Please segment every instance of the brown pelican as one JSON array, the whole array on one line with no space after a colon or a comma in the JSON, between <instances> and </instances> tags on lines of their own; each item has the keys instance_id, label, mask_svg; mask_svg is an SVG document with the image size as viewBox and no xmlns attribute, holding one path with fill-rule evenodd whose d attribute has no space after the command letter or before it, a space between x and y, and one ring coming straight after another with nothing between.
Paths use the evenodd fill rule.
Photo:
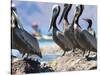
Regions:
<instances>
[{"instance_id":1,"label":"brown pelican","mask_svg":"<svg viewBox=\"0 0 100 75\"><path fill-rule=\"evenodd\" d=\"M88 24L87 31L95 37L96 37L95 31L93 30L92 25L92 20L90 19L83 18L83 21L84 19L87 23L88 21L89 26Z\"/></svg>"},{"instance_id":2,"label":"brown pelican","mask_svg":"<svg viewBox=\"0 0 100 75\"><path fill-rule=\"evenodd\" d=\"M67 47L74 50L72 51L74 51L75 48L80 48L79 44L77 43L74 37L73 28L73 26L74 18L71 25L69 25L68 18L67 20L68 14L72 6L72 4L69 4L69 7L70 8L66 9L66 5L67 7L68 5L65 4L64 7L65 7L62 14L61 18L59 22L60 23L62 19L62 15L64 18L64 36L66 40L65 44L68 45L70 43L66 41L70 40L68 41L70 41L71 44ZM76 9L76 11L77 11L77 10Z\"/></svg>"},{"instance_id":3,"label":"brown pelican","mask_svg":"<svg viewBox=\"0 0 100 75\"><path fill-rule=\"evenodd\" d=\"M16 16L17 15L15 10L12 9L11 14L12 12L12 18L13 22L12 20L11 31L11 41L12 39L11 46L12 44L11 48L14 49L18 49L24 56L26 52L28 57L29 53L30 55L35 54L39 56L40 57L42 57L41 53L37 39L30 34L26 31L20 27L18 26L20 26L18 22L18 20Z\"/></svg>"},{"instance_id":4,"label":"brown pelican","mask_svg":"<svg viewBox=\"0 0 100 75\"><path fill-rule=\"evenodd\" d=\"M84 7L85 6L81 5L75 9L79 9L79 10L75 15L79 17L77 18L75 18L74 25L74 35L76 40L80 46L81 48L84 52L83 53L83 57L85 53L85 50L89 50L89 52L87 56L85 57L88 57L90 53L90 51L98 52L97 51L97 42L96 38L92 35L86 30L82 30L82 28L79 28L79 26L78 22L79 18L81 15L83 11ZM80 13L79 14L79 12L80 12Z\"/></svg>"},{"instance_id":5,"label":"brown pelican","mask_svg":"<svg viewBox=\"0 0 100 75\"><path fill-rule=\"evenodd\" d=\"M16 11L15 4L12 4L11 11L13 10L13 11L15 11L16 18L18 22L18 26L19 28L25 29L23 28L23 25L21 23L17 15L16 15L17 11ZM12 21L14 21L13 19ZM13 15L12 18L13 18ZM14 26L14 25L11 25ZM11 12L12 13L12 12ZM12 22L11 23L12 23ZM14 23L13 23L14 24Z\"/></svg>"},{"instance_id":6,"label":"brown pelican","mask_svg":"<svg viewBox=\"0 0 100 75\"><path fill-rule=\"evenodd\" d=\"M54 5L52 10L53 10L53 15L52 15L51 23L50 24L49 32L51 28L53 28L52 31L53 32L53 39L59 47L60 46L64 50L63 56L65 54L66 51L69 51L69 48L66 47L66 45L65 45L65 39L63 33L59 31L59 29L57 28L57 26L56 26L56 20L57 20L57 18L60 12L60 6L59 5ZM69 39L68 42L70 42ZM69 44L70 44L70 43Z\"/></svg>"}]
</instances>

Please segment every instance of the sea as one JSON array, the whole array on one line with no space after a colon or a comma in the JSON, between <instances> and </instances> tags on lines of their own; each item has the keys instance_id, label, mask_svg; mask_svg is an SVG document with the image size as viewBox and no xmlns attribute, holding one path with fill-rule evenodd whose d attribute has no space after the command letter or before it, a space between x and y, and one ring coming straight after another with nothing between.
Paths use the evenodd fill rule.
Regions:
<instances>
[{"instance_id":1,"label":"sea","mask_svg":"<svg viewBox=\"0 0 100 75\"><path fill-rule=\"evenodd\" d=\"M41 55L44 57L41 58L35 55L31 56L31 58L37 60L46 62L54 60L58 57L62 56L61 55L60 53L56 54L51 54ZM42 47L48 45L55 45L55 42L52 40L45 40L41 39L43 40L39 40L39 46ZM15 57L21 58L22 56L22 54L16 49L12 49L12 55L17 56Z\"/></svg>"}]
</instances>

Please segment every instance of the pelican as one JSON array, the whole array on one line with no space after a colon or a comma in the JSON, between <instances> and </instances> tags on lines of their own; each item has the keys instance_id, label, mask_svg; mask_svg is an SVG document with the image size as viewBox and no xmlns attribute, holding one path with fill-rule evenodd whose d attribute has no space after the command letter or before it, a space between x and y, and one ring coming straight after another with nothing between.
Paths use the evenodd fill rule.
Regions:
<instances>
[{"instance_id":1,"label":"pelican","mask_svg":"<svg viewBox=\"0 0 100 75\"><path fill-rule=\"evenodd\" d=\"M76 9L80 10L76 13L76 16L78 16L78 18L75 18L74 25L74 35L76 40L80 46L83 51L83 57L85 53L85 50L88 50L89 52L87 56L85 57L88 57L90 53L90 51L98 52L97 51L97 42L96 38L92 35L86 30L82 30L82 28L80 28L78 23L79 19L79 18L81 15L83 11L84 7L85 6L81 5L76 8ZM79 14L79 12L80 12L80 13Z\"/></svg>"},{"instance_id":2,"label":"pelican","mask_svg":"<svg viewBox=\"0 0 100 75\"><path fill-rule=\"evenodd\" d=\"M53 35L53 39L57 45L61 47L64 51L63 55L61 56L64 56L66 51L69 51L69 47L68 49L65 44L66 41L64 37L63 32L59 31L59 30L56 25L56 21L58 16L59 16L60 10L60 6L58 5L54 5L52 9L53 13L50 25L49 30L50 32L51 28L53 28L52 31ZM67 41L69 42L69 40ZM69 44L70 44L71 43L69 43Z\"/></svg>"},{"instance_id":3,"label":"pelican","mask_svg":"<svg viewBox=\"0 0 100 75\"><path fill-rule=\"evenodd\" d=\"M30 53L30 55L35 54L42 58L42 56L39 46L37 39L30 34L26 31L20 27L18 26L20 26L18 22L18 18L17 20L18 17L16 17L17 15L15 11L15 10L12 9L11 13L12 11L12 19L11 32L11 37L12 35L11 40L12 40L11 45L12 45L11 48L14 49L18 49L23 55L24 56L27 52L27 57Z\"/></svg>"},{"instance_id":4,"label":"pelican","mask_svg":"<svg viewBox=\"0 0 100 75\"><path fill-rule=\"evenodd\" d=\"M60 23L62 19L62 15L64 17L64 36L66 40L65 44L68 45L69 44L68 48L72 49L74 53L75 48L80 48L79 44L77 43L74 37L73 28L73 26L74 18L71 25L69 25L68 18L67 20L68 14L72 6L72 4L69 4L69 7L70 8L66 9L66 5L67 7L68 5L65 4L64 6L65 8L64 9L61 17L59 23ZM70 45L68 41L68 39L70 41ZM76 11L77 11L77 10L76 9Z\"/></svg>"},{"instance_id":5,"label":"pelican","mask_svg":"<svg viewBox=\"0 0 100 75\"><path fill-rule=\"evenodd\" d=\"M70 4L64 4L64 8L60 19L58 24L60 24L60 23L62 20L64 16L64 24L65 26L64 27L66 28L66 24L69 25L69 22L67 18L69 12L72 6L72 4L68 5ZM65 12L66 12L66 13L65 14Z\"/></svg>"},{"instance_id":6,"label":"pelican","mask_svg":"<svg viewBox=\"0 0 100 75\"><path fill-rule=\"evenodd\" d=\"M87 31L95 37L96 37L95 31L93 30L92 25L92 20L90 19L83 18L83 21L84 19L87 23L88 21L89 26L88 24Z\"/></svg>"},{"instance_id":7,"label":"pelican","mask_svg":"<svg viewBox=\"0 0 100 75\"><path fill-rule=\"evenodd\" d=\"M16 20L18 21L18 27L24 29L22 24L19 19L17 15L16 16L17 10L16 12L15 4L12 3L11 10L12 11L15 11ZM12 19L14 19L13 16L12 17ZM15 24L13 22L10 23ZM10 13L12 14L12 12ZM13 21L15 20L11 20ZM13 24L12 26L14 26ZM13 13L14 13L15 12L13 12Z\"/></svg>"}]
</instances>

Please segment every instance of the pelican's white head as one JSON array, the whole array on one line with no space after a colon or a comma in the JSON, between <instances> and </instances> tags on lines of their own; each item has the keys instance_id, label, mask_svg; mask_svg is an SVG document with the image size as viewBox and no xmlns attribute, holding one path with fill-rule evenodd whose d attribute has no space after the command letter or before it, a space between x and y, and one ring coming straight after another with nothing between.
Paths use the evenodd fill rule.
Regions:
<instances>
[{"instance_id":1,"label":"pelican's white head","mask_svg":"<svg viewBox=\"0 0 100 75\"><path fill-rule=\"evenodd\" d=\"M15 7L15 5L16 4L12 3L11 7Z\"/></svg>"},{"instance_id":2,"label":"pelican's white head","mask_svg":"<svg viewBox=\"0 0 100 75\"><path fill-rule=\"evenodd\" d=\"M14 22L15 18L13 14L11 17L11 25L12 23L11 27L13 28L17 27L16 26Z\"/></svg>"},{"instance_id":3,"label":"pelican's white head","mask_svg":"<svg viewBox=\"0 0 100 75\"><path fill-rule=\"evenodd\" d=\"M57 29L59 29L55 26L56 24L56 20L60 12L60 6L56 4L57 5L53 5L52 8L52 17L50 23L49 30L49 32L51 28L54 27Z\"/></svg>"},{"instance_id":4,"label":"pelican's white head","mask_svg":"<svg viewBox=\"0 0 100 75\"><path fill-rule=\"evenodd\" d=\"M56 4L52 6L52 10L54 10L56 8L58 11L58 6L60 6Z\"/></svg>"}]
</instances>

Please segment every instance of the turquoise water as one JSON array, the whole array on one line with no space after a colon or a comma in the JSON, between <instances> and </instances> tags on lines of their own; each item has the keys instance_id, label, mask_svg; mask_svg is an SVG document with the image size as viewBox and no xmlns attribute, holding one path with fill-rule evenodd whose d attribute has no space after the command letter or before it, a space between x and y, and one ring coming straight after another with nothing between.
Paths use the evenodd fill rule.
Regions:
<instances>
[{"instance_id":1,"label":"turquoise water","mask_svg":"<svg viewBox=\"0 0 100 75\"><path fill-rule=\"evenodd\" d=\"M50 61L55 59L61 55L59 55L55 54L57 55L53 54L46 54L48 55L43 55L43 58L42 59L37 56L33 57L35 56L32 57L41 61ZM39 45L40 47L48 45L48 46L51 45L52 45L56 43L52 40L39 40ZM22 57L22 53L21 55L20 52L18 50L14 49L13 48L12 53L13 55L18 57Z\"/></svg>"},{"instance_id":2,"label":"turquoise water","mask_svg":"<svg viewBox=\"0 0 100 75\"><path fill-rule=\"evenodd\" d=\"M48 55L50 54L46 55L42 55L44 56L41 58L40 58L37 56L31 56L31 58L37 60L38 59L40 61L45 61L46 62L54 60L58 57L62 56L60 55L56 55L52 54Z\"/></svg>"},{"instance_id":3,"label":"turquoise water","mask_svg":"<svg viewBox=\"0 0 100 75\"><path fill-rule=\"evenodd\" d=\"M56 43L52 40L39 40L39 46L41 47L47 45L52 45Z\"/></svg>"}]
</instances>

